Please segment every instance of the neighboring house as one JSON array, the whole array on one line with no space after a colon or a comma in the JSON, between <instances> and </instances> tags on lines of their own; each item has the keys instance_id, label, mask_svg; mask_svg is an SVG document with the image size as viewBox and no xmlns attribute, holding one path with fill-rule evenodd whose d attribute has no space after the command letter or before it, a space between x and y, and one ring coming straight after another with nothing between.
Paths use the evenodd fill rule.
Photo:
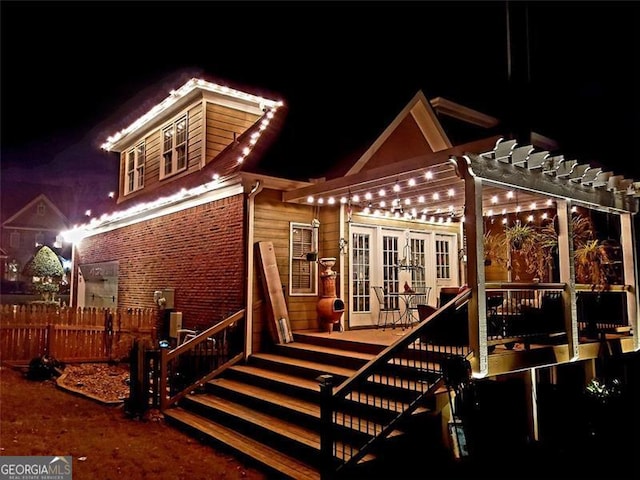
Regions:
<instances>
[{"instance_id":1,"label":"neighboring house","mask_svg":"<svg viewBox=\"0 0 640 480\"><path fill-rule=\"evenodd\" d=\"M3 205L3 215L1 241L2 248L6 256L3 260L3 279L12 282L20 282L30 280L23 277L22 270L40 246L47 245L64 258L70 259L71 247L67 244L63 244L60 232L68 229L71 225L67 217L53 201L45 194L40 193L23 204Z\"/></svg>"}]
</instances>

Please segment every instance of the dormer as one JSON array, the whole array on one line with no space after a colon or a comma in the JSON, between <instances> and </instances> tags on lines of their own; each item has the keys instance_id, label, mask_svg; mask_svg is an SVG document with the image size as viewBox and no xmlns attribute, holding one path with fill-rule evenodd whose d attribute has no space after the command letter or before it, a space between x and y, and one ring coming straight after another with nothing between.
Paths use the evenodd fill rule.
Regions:
<instances>
[{"instance_id":1,"label":"dormer","mask_svg":"<svg viewBox=\"0 0 640 480\"><path fill-rule=\"evenodd\" d=\"M280 103L275 101L196 78L190 80L127 127L107 139L101 148L120 154L118 203L125 201L161 188L173 181L200 170L209 163L214 162L217 156L262 118L266 111L276 108Z\"/></svg>"}]
</instances>

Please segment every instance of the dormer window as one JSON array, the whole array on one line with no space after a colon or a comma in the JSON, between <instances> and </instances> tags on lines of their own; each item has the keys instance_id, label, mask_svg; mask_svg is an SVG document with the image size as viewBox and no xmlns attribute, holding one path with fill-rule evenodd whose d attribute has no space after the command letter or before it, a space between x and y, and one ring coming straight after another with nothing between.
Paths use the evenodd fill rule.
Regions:
<instances>
[{"instance_id":1,"label":"dormer window","mask_svg":"<svg viewBox=\"0 0 640 480\"><path fill-rule=\"evenodd\" d=\"M145 143L143 142L127 152L126 167L126 176L127 180L125 194L127 194L142 188L144 185L144 172L146 157Z\"/></svg>"},{"instance_id":2,"label":"dormer window","mask_svg":"<svg viewBox=\"0 0 640 480\"><path fill-rule=\"evenodd\" d=\"M186 169L187 165L187 116L185 115L178 119L173 123L162 130L163 151L162 166L160 175L161 179Z\"/></svg>"}]
</instances>

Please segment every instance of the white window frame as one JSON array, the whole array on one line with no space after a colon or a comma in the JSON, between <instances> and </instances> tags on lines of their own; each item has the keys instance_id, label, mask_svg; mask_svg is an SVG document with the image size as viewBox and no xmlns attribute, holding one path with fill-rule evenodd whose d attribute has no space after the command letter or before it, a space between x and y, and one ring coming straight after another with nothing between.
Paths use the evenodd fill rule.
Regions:
<instances>
[{"instance_id":1,"label":"white window frame","mask_svg":"<svg viewBox=\"0 0 640 480\"><path fill-rule=\"evenodd\" d=\"M188 118L186 113L161 129L161 139L162 155L160 167L160 179L168 177L187 169L188 163L188 154L187 150L188 134Z\"/></svg>"},{"instance_id":2,"label":"white window frame","mask_svg":"<svg viewBox=\"0 0 640 480\"><path fill-rule=\"evenodd\" d=\"M313 260L308 260L306 254L310 252L315 252L317 257L317 241L316 232L312 224L307 224L290 222L290 246L289 250L290 254L289 271L289 296L318 296L318 286L317 261ZM294 281L294 277L299 274L300 271L308 272L309 280L309 285L306 287L294 287L294 284L299 285L300 281ZM302 241L296 242L294 238L297 230L309 231L309 241Z\"/></svg>"},{"instance_id":3,"label":"white window frame","mask_svg":"<svg viewBox=\"0 0 640 480\"><path fill-rule=\"evenodd\" d=\"M125 195L141 189L144 187L144 172L146 160L146 146L144 141L139 143L133 148L126 152L125 163Z\"/></svg>"},{"instance_id":4,"label":"white window frame","mask_svg":"<svg viewBox=\"0 0 640 480\"><path fill-rule=\"evenodd\" d=\"M437 281L441 281L443 280L447 281L453 279L452 264L452 256L454 253L450 250L453 245L451 238L440 235L436 237L434 246L435 250L435 268Z\"/></svg>"}]
</instances>

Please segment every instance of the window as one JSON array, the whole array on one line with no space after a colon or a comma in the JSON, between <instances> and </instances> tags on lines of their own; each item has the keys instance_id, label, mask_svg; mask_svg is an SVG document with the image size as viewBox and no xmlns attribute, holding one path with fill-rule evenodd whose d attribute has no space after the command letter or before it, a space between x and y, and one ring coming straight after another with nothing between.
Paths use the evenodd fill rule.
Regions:
<instances>
[{"instance_id":1,"label":"window","mask_svg":"<svg viewBox=\"0 0 640 480\"><path fill-rule=\"evenodd\" d=\"M11 232L10 237L10 247L13 248L19 248L20 246L20 240L21 242L20 233L18 232Z\"/></svg>"},{"instance_id":2,"label":"window","mask_svg":"<svg viewBox=\"0 0 640 480\"><path fill-rule=\"evenodd\" d=\"M131 150L127 152L126 166L127 186L126 184L125 194L138 190L144 186L144 172L146 156L145 142L141 143Z\"/></svg>"},{"instance_id":3,"label":"window","mask_svg":"<svg viewBox=\"0 0 640 480\"><path fill-rule=\"evenodd\" d=\"M437 239L435 243L436 249L436 269L437 279L450 279L451 277L450 264L451 266L450 251L450 242L446 240Z\"/></svg>"},{"instance_id":4,"label":"window","mask_svg":"<svg viewBox=\"0 0 640 480\"><path fill-rule=\"evenodd\" d=\"M290 223L290 253L291 251L290 292L291 295L317 295L317 266L316 262L307 260L307 253L312 252L316 252L313 225Z\"/></svg>"},{"instance_id":5,"label":"window","mask_svg":"<svg viewBox=\"0 0 640 480\"><path fill-rule=\"evenodd\" d=\"M412 262L415 267L411 272L412 283L410 284L415 288L423 288L427 287L427 269L425 264L426 254L426 240L423 238L412 238L410 239Z\"/></svg>"},{"instance_id":6,"label":"window","mask_svg":"<svg viewBox=\"0 0 640 480\"><path fill-rule=\"evenodd\" d=\"M370 290L371 286L371 260L370 256L371 250L371 235L364 232L357 232L352 234L351 249L351 260L353 275L352 284L353 308L353 312L370 312L371 308L371 294Z\"/></svg>"},{"instance_id":7,"label":"window","mask_svg":"<svg viewBox=\"0 0 640 480\"><path fill-rule=\"evenodd\" d=\"M16 259L12 259L6 266L6 271L5 278L10 281L18 281L18 273L20 270L20 265L17 261Z\"/></svg>"},{"instance_id":8,"label":"window","mask_svg":"<svg viewBox=\"0 0 640 480\"><path fill-rule=\"evenodd\" d=\"M35 236L35 247L41 246L44 245L44 235L42 232L38 232Z\"/></svg>"},{"instance_id":9,"label":"window","mask_svg":"<svg viewBox=\"0 0 640 480\"><path fill-rule=\"evenodd\" d=\"M46 205L42 202L40 202L37 206L37 215L40 216L45 216L46 212Z\"/></svg>"},{"instance_id":10,"label":"window","mask_svg":"<svg viewBox=\"0 0 640 480\"><path fill-rule=\"evenodd\" d=\"M187 115L181 117L172 124L162 130L163 152L161 174L161 178L165 177L186 169L187 165Z\"/></svg>"}]
</instances>

